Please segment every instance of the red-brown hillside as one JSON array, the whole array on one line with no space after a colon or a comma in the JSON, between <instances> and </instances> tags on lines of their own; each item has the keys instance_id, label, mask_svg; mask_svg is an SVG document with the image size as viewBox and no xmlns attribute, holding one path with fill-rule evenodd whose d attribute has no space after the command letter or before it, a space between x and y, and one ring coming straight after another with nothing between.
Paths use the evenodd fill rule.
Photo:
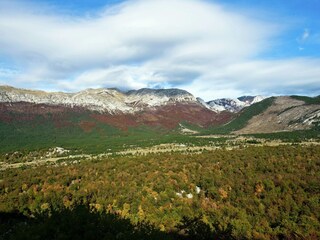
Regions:
<instances>
[{"instance_id":1,"label":"red-brown hillside","mask_svg":"<svg viewBox=\"0 0 320 240\"><path fill-rule=\"evenodd\" d=\"M17 103L0 103L0 121L8 123L13 122L31 122L35 119L41 116L45 119L49 117L53 120L55 126L60 127L67 126L71 124L79 125L84 131L91 131L97 122L103 123L125 130L129 127L136 127L140 125L144 125L158 127L163 127L169 129L173 129L181 122L186 122L197 125L201 127L206 127L225 123L231 120L234 114L227 112L216 113L205 108L199 104L191 103L179 103L166 105L148 109L140 112L123 114L114 114L94 112L78 107L55 106L51 105L27 103L23 102ZM81 116L85 116L85 120L79 122L71 120L74 115Z\"/></svg>"}]
</instances>

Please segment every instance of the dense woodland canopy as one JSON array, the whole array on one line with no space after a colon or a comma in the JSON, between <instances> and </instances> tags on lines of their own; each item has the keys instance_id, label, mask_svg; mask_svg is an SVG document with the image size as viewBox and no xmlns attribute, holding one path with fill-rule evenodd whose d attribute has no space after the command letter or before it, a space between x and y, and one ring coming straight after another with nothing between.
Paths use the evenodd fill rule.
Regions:
<instances>
[{"instance_id":1,"label":"dense woodland canopy","mask_svg":"<svg viewBox=\"0 0 320 240\"><path fill-rule=\"evenodd\" d=\"M151 154L144 156L106 157L93 161L84 161L79 164L69 164L65 166L42 166L35 168L10 169L0 172L0 187L1 237L23 239L26 233L38 239L44 238L48 228L57 232L63 222L67 222L69 234L74 235L81 224L96 233L97 239L101 239L111 233L106 226L110 226L110 218L114 220L114 228L122 237L135 236L139 239L140 234L151 239L160 239L186 237L192 239L211 239L215 237L221 239L320 239L320 146L302 146L294 145L292 146L264 147L251 147L231 150L219 150L192 155L173 153ZM7 219L10 214L27 217L28 220L19 220L19 216ZM93 219L94 226L88 222L80 219ZM89 211L82 211L80 206L84 206ZM71 219L78 219L74 226ZM69 239L59 235L52 235L64 239ZM53 220L58 217L61 221Z\"/></svg>"}]
</instances>

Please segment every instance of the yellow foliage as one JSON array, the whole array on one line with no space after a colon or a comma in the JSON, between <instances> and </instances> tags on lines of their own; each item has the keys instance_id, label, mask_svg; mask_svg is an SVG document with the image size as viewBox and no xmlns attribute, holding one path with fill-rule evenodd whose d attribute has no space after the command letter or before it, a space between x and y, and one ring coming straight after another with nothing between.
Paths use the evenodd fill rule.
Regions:
<instances>
[{"instance_id":1,"label":"yellow foliage","mask_svg":"<svg viewBox=\"0 0 320 240\"><path fill-rule=\"evenodd\" d=\"M124 203L123 206L123 208L121 212L121 216L124 217L128 217L130 214L130 204L126 203Z\"/></svg>"},{"instance_id":2,"label":"yellow foliage","mask_svg":"<svg viewBox=\"0 0 320 240\"><path fill-rule=\"evenodd\" d=\"M48 203L43 203L40 207L42 211L48 210L50 208L50 204Z\"/></svg>"},{"instance_id":3,"label":"yellow foliage","mask_svg":"<svg viewBox=\"0 0 320 240\"><path fill-rule=\"evenodd\" d=\"M224 199L228 197L228 192L221 188L218 189L220 190L218 190L221 197L222 198Z\"/></svg>"}]
</instances>

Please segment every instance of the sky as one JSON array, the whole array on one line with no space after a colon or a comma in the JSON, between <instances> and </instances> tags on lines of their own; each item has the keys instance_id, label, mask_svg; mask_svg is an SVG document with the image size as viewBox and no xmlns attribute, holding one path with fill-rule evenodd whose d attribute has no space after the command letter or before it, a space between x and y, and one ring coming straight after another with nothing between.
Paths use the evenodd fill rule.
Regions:
<instances>
[{"instance_id":1,"label":"sky","mask_svg":"<svg viewBox=\"0 0 320 240\"><path fill-rule=\"evenodd\" d=\"M235 98L244 95L303 95L316 96L320 94L320 0L156 0L26 0L0 0L0 85L8 85L21 88L73 92L79 91L89 88L117 88L124 90L146 88L181 88L207 101L218 98L227 97Z\"/></svg>"}]
</instances>

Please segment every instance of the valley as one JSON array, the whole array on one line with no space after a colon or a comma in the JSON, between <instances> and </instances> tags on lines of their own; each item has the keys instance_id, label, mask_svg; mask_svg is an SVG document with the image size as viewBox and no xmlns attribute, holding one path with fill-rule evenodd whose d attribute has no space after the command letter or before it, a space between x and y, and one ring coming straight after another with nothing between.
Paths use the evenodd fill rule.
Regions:
<instances>
[{"instance_id":1,"label":"valley","mask_svg":"<svg viewBox=\"0 0 320 240\"><path fill-rule=\"evenodd\" d=\"M0 0L0 240L320 240L320 0L268 1L240 0Z\"/></svg>"},{"instance_id":2,"label":"valley","mask_svg":"<svg viewBox=\"0 0 320 240\"><path fill-rule=\"evenodd\" d=\"M278 96L270 98L247 96L236 99L223 99L206 102L183 90L173 89L152 90L146 89L124 92L114 89L91 89L75 93L53 93L16 89L7 86L0 89L0 220L0 239L52 239L69 239L91 231L102 238L108 236L112 239L318 239L320 235L319 173L320 145L320 97ZM57 233L62 229L63 236L47 236L48 228Z\"/></svg>"}]
</instances>

